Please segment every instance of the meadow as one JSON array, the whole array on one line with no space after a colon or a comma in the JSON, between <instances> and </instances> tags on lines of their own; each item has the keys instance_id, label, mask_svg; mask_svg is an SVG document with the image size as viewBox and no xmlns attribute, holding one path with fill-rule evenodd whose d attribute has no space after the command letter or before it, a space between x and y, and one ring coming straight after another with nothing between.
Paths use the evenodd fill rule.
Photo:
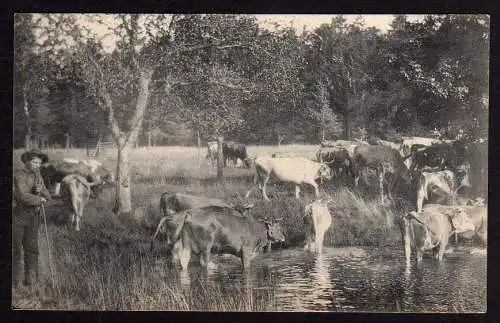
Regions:
<instances>
[{"instance_id":1,"label":"meadow","mask_svg":"<svg viewBox=\"0 0 500 323\"><path fill-rule=\"evenodd\" d=\"M224 184L216 184L216 170L205 158L206 150L193 147L156 147L152 148L137 148L131 152L132 204L134 208L130 216L117 216L111 212L114 199L114 188L104 189L100 198L91 200L85 210L80 233L68 226L68 211L61 207L61 201L56 199L47 205L49 245L43 225L39 237L41 281L31 291L23 287L13 293L13 305L20 308L30 308L76 310L102 310L247 311L276 311L272 297L255 296L237 289L229 297L215 286L204 285L187 289L172 283L176 279L175 272L164 266L158 267L159 260L166 257L160 240L150 252L150 238L155 228L159 214L158 203L161 192L177 192L219 198L228 202L235 202L247 192L252 182L251 169L224 168ZM398 203L393 207L381 206L377 195L365 196L340 180L319 188L322 193L333 198L330 208L334 223L325 236L325 246L382 246L400 243L401 236L395 222L407 209L406 202ZM255 189L249 199L255 205L251 213L257 217L271 216L284 218L282 222L285 232L286 242L283 248L301 248L304 242L303 222L302 217L304 205L314 198L313 188L301 187L301 200L294 199L293 186L280 184L269 185L270 202L263 201L261 194ZM284 146L248 146L248 153L253 156L301 156L313 159L318 146L310 145L288 145ZM50 159L74 158L87 159L85 149L58 150L46 150ZM106 153L97 158L107 169L116 169L116 157L111 153ZM14 153L14 169L21 166L19 156L23 152L17 149ZM51 250L49 263L48 245Z\"/></svg>"}]
</instances>

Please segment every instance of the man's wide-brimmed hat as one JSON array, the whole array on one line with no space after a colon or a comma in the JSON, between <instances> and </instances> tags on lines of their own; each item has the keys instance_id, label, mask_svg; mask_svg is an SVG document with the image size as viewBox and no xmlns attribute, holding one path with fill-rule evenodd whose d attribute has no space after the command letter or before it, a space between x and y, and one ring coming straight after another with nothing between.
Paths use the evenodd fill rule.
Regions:
<instances>
[{"instance_id":1,"label":"man's wide-brimmed hat","mask_svg":"<svg viewBox=\"0 0 500 323\"><path fill-rule=\"evenodd\" d=\"M48 156L40 151L40 150L35 148L25 152L21 155L21 161L24 163L26 163L33 159L35 157L37 157L41 159L42 160L42 164L47 162L48 160Z\"/></svg>"}]
</instances>

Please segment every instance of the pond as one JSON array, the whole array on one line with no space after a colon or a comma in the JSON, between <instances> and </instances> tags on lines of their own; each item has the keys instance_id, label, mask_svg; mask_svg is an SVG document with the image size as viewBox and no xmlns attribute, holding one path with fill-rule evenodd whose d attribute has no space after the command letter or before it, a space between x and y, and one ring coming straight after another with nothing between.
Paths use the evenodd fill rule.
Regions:
<instances>
[{"instance_id":1,"label":"pond","mask_svg":"<svg viewBox=\"0 0 500 323\"><path fill-rule=\"evenodd\" d=\"M406 268L402 252L398 246L379 248L340 248L324 247L322 255L315 255L300 249L276 250L259 256L254 259L247 274L242 274L239 259L232 256L212 256L213 265L209 269L205 278L218 285L226 293L233 293L235 288L257 295L261 293L272 294L276 311L341 311L364 312L485 312L487 300L487 270L485 253L471 253L471 249L461 247L455 251L446 253L443 263L439 266L429 254L418 267L413 263L411 268ZM196 277L200 283L198 270L189 270L190 274L181 279L182 284L188 284ZM191 264L195 269L198 264Z\"/></svg>"}]
</instances>

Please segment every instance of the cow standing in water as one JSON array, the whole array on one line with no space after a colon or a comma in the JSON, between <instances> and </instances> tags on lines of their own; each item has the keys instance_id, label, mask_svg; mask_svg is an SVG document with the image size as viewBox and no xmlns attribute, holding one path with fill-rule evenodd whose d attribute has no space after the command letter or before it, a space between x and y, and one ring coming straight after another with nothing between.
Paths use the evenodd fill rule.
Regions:
<instances>
[{"instance_id":1,"label":"cow standing in water","mask_svg":"<svg viewBox=\"0 0 500 323\"><path fill-rule=\"evenodd\" d=\"M283 242L285 238L283 234L283 230L277 220L257 219L252 216L244 217L237 211L231 208L214 206L188 210L168 216L171 229L167 234L168 243L171 248L173 263L180 262L182 269L186 270L193 253L199 255L201 268L207 269L210 253L223 254L231 254L241 259L243 270L248 269L251 260L260 252L272 242Z\"/></svg>"},{"instance_id":2,"label":"cow standing in water","mask_svg":"<svg viewBox=\"0 0 500 323\"><path fill-rule=\"evenodd\" d=\"M485 206L473 206L469 207L461 206L448 206L436 204L426 204L421 212L412 211L404 217L401 230L403 240L406 262L409 266L412 251L416 252L416 258L417 264L421 263L424 251L428 250L432 250L435 258L438 262L442 261L445 249L450 237L453 233L462 234L469 232L475 232L486 240L486 230L487 221L485 221L487 212Z\"/></svg>"},{"instance_id":3,"label":"cow standing in water","mask_svg":"<svg viewBox=\"0 0 500 323\"><path fill-rule=\"evenodd\" d=\"M306 236L306 242L305 249L313 252L320 253L322 252L324 237L326 232L332 224L332 219L327 205L328 201L317 200L305 206L305 211L303 219L304 221Z\"/></svg>"}]
</instances>

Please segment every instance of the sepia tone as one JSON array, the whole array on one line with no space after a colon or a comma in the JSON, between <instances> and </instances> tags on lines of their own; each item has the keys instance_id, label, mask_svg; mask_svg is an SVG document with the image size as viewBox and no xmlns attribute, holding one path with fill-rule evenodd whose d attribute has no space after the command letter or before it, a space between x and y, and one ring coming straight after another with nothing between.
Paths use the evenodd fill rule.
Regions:
<instances>
[{"instance_id":1,"label":"sepia tone","mask_svg":"<svg viewBox=\"0 0 500 323\"><path fill-rule=\"evenodd\" d=\"M97 310L228 311L430 312L479 313L487 311L487 207L488 203L489 15L353 15L35 14L22 13L14 18L14 172L12 309Z\"/></svg>"}]
</instances>

